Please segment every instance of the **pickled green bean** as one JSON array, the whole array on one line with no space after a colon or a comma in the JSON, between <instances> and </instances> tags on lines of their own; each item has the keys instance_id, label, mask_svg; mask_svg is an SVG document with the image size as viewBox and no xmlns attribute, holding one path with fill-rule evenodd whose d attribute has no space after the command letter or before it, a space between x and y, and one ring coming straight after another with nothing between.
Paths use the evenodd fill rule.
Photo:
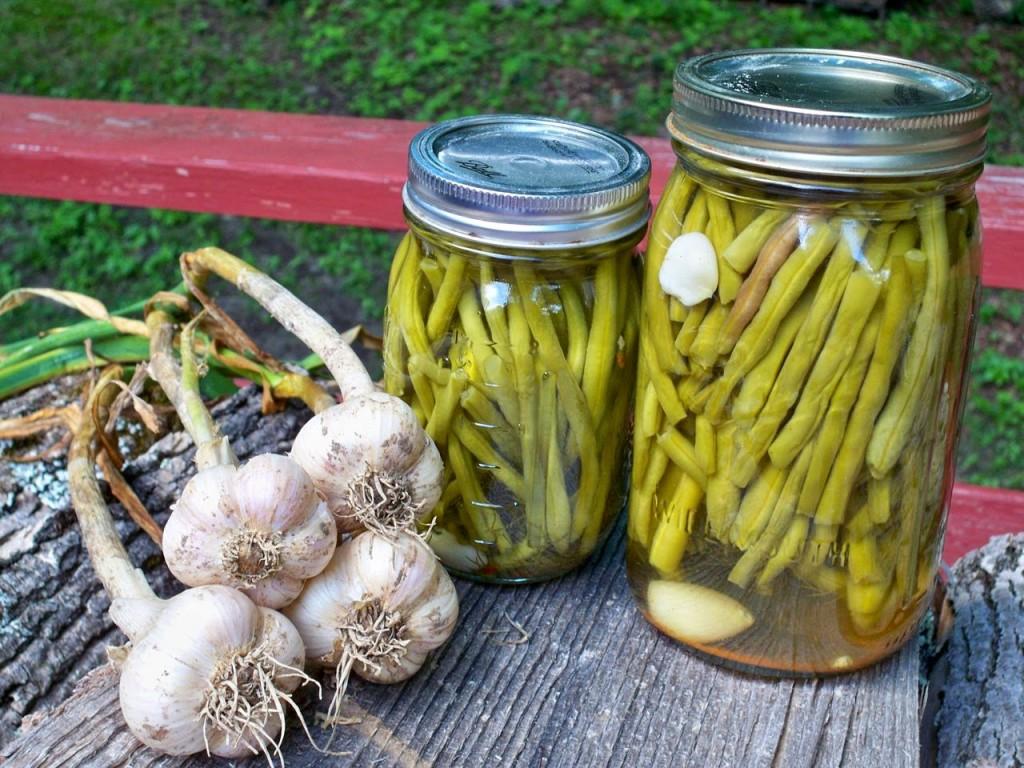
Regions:
<instances>
[{"instance_id":1,"label":"pickled green bean","mask_svg":"<svg viewBox=\"0 0 1024 768\"><path fill-rule=\"evenodd\" d=\"M831 508L826 504L818 506L831 472L834 472L835 460L847 433L850 416L860 393L866 390L865 378L868 374L870 362L880 341L880 333L883 322L883 313L876 310L858 339L852 359L834 393L824 416L816 441L816 449L798 502L798 511L824 525L838 523L847 503L844 499Z\"/></svg>"},{"instance_id":2,"label":"pickled green bean","mask_svg":"<svg viewBox=\"0 0 1024 768\"><path fill-rule=\"evenodd\" d=\"M783 320L797 302L823 260L828 256L840 236L835 228L827 221L816 219L806 223L806 234L801 243L789 256L772 281L759 307L742 307L740 297L733 306L719 339L719 353L729 356L724 369L706 406L706 412L715 420L720 419L729 398L742 377L748 373L770 348L774 336ZM740 322L733 330L730 326L732 315L738 311L745 313L753 313L753 320ZM738 340L733 340L734 335L739 335Z\"/></svg>"},{"instance_id":3,"label":"pickled green bean","mask_svg":"<svg viewBox=\"0 0 1024 768\"><path fill-rule=\"evenodd\" d=\"M574 378L579 383L583 383L584 369L588 354L588 345L590 333L590 329L582 299L576 286L569 281L559 286L559 293L566 319L568 334L568 350L566 354L567 362ZM612 308L608 313L611 317L610 325L614 331L614 317ZM610 307L614 308L614 301ZM614 264L609 263L613 268Z\"/></svg>"},{"instance_id":4,"label":"pickled green bean","mask_svg":"<svg viewBox=\"0 0 1024 768\"><path fill-rule=\"evenodd\" d=\"M743 276L724 257L724 252L737 235L728 200L716 194L708 194L707 203L709 218L709 237L715 250L718 270L718 294L721 302L726 305L731 304L735 299L743 281Z\"/></svg>"},{"instance_id":5,"label":"pickled green bean","mask_svg":"<svg viewBox=\"0 0 1024 768\"><path fill-rule=\"evenodd\" d=\"M744 378L739 392L733 402L731 412L734 419L752 419L756 417L766 401L780 369L800 328L804 321L810 308L814 292L808 291L781 323L769 350Z\"/></svg>"},{"instance_id":6,"label":"pickled green bean","mask_svg":"<svg viewBox=\"0 0 1024 768\"><path fill-rule=\"evenodd\" d=\"M867 451L867 464L873 476L879 479L892 469L911 437L913 420L922 402L922 396L940 349L949 275L949 258L945 216L945 201L941 198L934 198L922 204L919 215L922 249L927 261L928 272L926 286L921 305L905 355L901 373L891 394L877 421Z\"/></svg>"},{"instance_id":7,"label":"pickled green bean","mask_svg":"<svg viewBox=\"0 0 1024 768\"><path fill-rule=\"evenodd\" d=\"M716 439L717 453L715 463L715 470L707 480L707 516L709 528L716 539L723 540L732 524L740 506L740 489L735 486L729 478L731 463L734 451L735 425L726 425L719 428Z\"/></svg>"},{"instance_id":8,"label":"pickled green bean","mask_svg":"<svg viewBox=\"0 0 1024 768\"><path fill-rule=\"evenodd\" d=\"M740 442L740 451L732 478L738 485L745 486L756 471L757 465L801 392L808 372L816 360L822 347L850 275L856 265L855 253L858 255L867 230L858 222L844 222L842 226L843 233L827 265L807 317L802 325L781 369L767 401L751 429Z\"/></svg>"},{"instance_id":9,"label":"pickled green bean","mask_svg":"<svg viewBox=\"0 0 1024 768\"><path fill-rule=\"evenodd\" d=\"M846 505L863 463L876 419L888 397L891 378L904 343L911 316L911 294L910 279L904 258L898 251L893 253L889 263L890 274L886 287L877 345L855 406L842 433L842 442L822 493L820 505L826 519L835 520Z\"/></svg>"},{"instance_id":10,"label":"pickled green bean","mask_svg":"<svg viewBox=\"0 0 1024 768\"><path fill-rule=\"evenodd\" d=\"M650 337L658 339L672 339L671 322L669 317L667 299L660 291L659 276L660 269L672 240L679 234L682 223L676 217L676 211L684 210L686 203L696 190L696 184L685 175L677 173L671 177L663 195L668 203L660 208L654 219L645 260L645 281L643 313ZM677 370L681 359L672 349L670 344L659 344L655 347L659 365L665 371Z\"/></svg>"},{"instance_id":11,"label":"pickled green bean","mask_svg":"<svg viewBox=\"0 0 1024 768\"><path fill-rule=\"evenodd\" d=\"M500 552L504 552L512 546L511 540L500 517L492 506L482 501L485 497L468 453L454 435L448 444L448 464L456 477L463 500L462 512L465 516L464 523L478 541L491 544Z\"/></svg>"},{"instance_id":12,"label":"pickled green bean","mask_svg":"<svg viewBox=\"0 0 1024 768\"><path fill-rule=\"evenodd\" d=\"M696 513L703 493L699 485L689 477L684 477L677 492L667 505L667 512L662 518L653 535L650 551L650 563L662 573L671 573L679 567L692 531L693 517Z\"/></svg>"},{"instance_id":13,"label":"pickled green bean","mask_svg":"<svg viewBox=\"0 0 1024 768\"><path fill-rule=\"evenodd\" d=\"M531 301L521 289L517 296L510 300L507 308L513 360L515 371L515 390L518 396L520 417L517 425L521 434L524 488L520 498L525 508L527 531L526 541L532 546L542 543L545 533L545 512L546 492L544 486L540 450L540 429L536 373L532 347L530 330L523 305Z\"/></svg>"},{"instance_id":14,"label":"pickled green bean","mask_svg":"<svg viewBox=\"0 0 1024 768\"><path fill-rule=\"evenodd\" d=\"M615 360L617 339L619 331L616 317L620 290L617 273L618 267L613 261L609 260L598 266L594 280L593 313L587 345L582 381L582 387L587 404L594 412L605 400ZM622 291L626 290L627 283L621 286Z\"/></svg>"},{"instance_id":15,"label":"pickled green bean","mask_svg":"<svg viewBox=\"0 0 1024 768\"><path fill-rule=\"evenodd\" d=\"M741 588L747 588L757 577L762 566L773 554L788 533L796 511L799 494L812 457L813 442L802 450L798 461L794 463L783 484L764 530L758 534L756 539L736 561L727 579Z\"/></svg>"},{"instance_id":16,"label":"pickled green bean","mask_svg":"<svg viewBox=\"0 0 1024 768\"><path fill-rule=\"evenodd\" d=\"M463 277L466 266L466 261L464 257L454 253L449 256L448 263L440 287L429 312L426 323L426 329L427 337L432 340L437 340L448 328L463 292Z\"/></svg>"},{"instance_id":17,"label":"pickled green bean","mask_svg":"<svg viewBox=\"0 0 1024 768\"><path fill-rule=\"evenodd\" d=\"M723 257L738 273L747 273L758 258L759 253L778 226L787 216L783 210L770 209L762 212L752 221L740 231L739 235L726 247L723 253Z\"/></svg>"},{"instance_id":18,"label":"pickled green bean","mask_svg":"<svg viewBox=\"0 0 1024 768\"><path fill-rule=\"evenodd\" d=\"M709 306L710 301L704 301L690 308L675 339L674 345L680 355L688 356L698 333Z\"/></svg>"}]
</instances>

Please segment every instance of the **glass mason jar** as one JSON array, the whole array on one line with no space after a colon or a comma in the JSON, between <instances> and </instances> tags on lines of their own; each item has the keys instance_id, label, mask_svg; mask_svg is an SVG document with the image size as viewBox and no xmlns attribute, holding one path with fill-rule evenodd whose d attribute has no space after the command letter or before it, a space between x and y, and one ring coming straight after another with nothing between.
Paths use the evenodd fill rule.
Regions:
<instances>
[{"instance_id":1,"label":"glass mason jar","mask_svg":"<svg viewBox=\"0 0 1024 768\"><path fill-rule=\"evenodd\" d=\"M407 400L439 447L446 462L445 486L429 541L446 566L459 575L494 582L531 582L560 576L580 564L603 539L626 498L629 411L632 405L638 332L639 284L634 253L648 221L649 158L632 142L596 128L553 119L497 115L452 120L426 129L413 140L409 155L409 179L402 194L410 230L398 248L390 274L384 348L386 390Z\"/></svg>"},{"instance_id":2,"label":"glass mason jar","mask_svg":"<svg viewBox=\"0 0 1024 768\"><path fill-rule=\"evenodd\" d=\"M913 633L934 587L953 475L953 459L978 288L980 227L973 185L983 165L989 96L983 86L961 75L905 60L836 51L764 50L711 54L682 63L676 72L673 112L668 121L678 161L654 215L645 265L627 559L631 587L647 619L674 639L727 665L774 674L825 674L862 667L893 652Z\"/></svg>"}]
</instances>

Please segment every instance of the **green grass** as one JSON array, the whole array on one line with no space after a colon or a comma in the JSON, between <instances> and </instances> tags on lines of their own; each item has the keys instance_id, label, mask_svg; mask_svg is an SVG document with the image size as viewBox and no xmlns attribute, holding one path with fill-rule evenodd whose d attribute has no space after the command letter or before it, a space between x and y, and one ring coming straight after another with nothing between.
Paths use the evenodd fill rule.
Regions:
<instances>
[{"instance_id":1,"label":"green grass","mask_svg":"<svg viewBox=\"0 0 1024 768\"><path fill-rule=\"evenodd\" d=\"M555 114L637 134L659 134L670 103L672 69L682 58L718 48L778 45L859 48L921 58L972 73L988 82L995 94L990 161L1024 166L1024 58L1024 26L977 23L956 5L909 1L882 20L807 5L707 0L556 0L509 3L354 2L267 0L135 0L7 0L0 5L0 91L75 98L110 99L433 120L477 112L512 111ZM214 242L270 268L342 324L380 318L383 308L383 279L395 236L352 229L0 197L0 290L39 283L86 291L116 306L176 282L176 258L183 249ZM1019 347L987 338L989 333L1021 335L1019 300L990 292L982 311L960 459L962 476L976 482L1024 487L1019 446L1024 435ZM36 304L0 319L0 341L30 333L68 316Z\"/></svg>"}]
</instances>

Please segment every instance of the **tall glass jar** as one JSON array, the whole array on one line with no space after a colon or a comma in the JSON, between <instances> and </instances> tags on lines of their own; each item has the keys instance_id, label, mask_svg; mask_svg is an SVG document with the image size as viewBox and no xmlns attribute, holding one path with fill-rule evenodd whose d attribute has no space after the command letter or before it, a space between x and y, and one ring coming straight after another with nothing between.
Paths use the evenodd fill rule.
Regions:
<instances>
[{"instance_id":1,"label":"tall glass jar","mask_svg":"<svg viewBox=\"0 0 1024 768\"><path fill-rule=\"evenodd\" d=\"M402 194L410 230L398 248L390 273L384 352L386 389L409 402L446 459L445 487L429 540L447 568L463 576L498 582L528 582L560 576L578 565L599 545L625 501L629 413L632 405L638 330L639 286L634 251L645 230L650 208L648 200L649 159L633 142L592 127L552 119L500 115L458 119L426 129L410 145L408 182Z\"/></svg>"},{"instance_id":2,"label":"tall glass jar","mask_svg":"<svg viewBox=\"0 0 1024 768\"><path fill-rule=\"evenodd\" d=\"M973 186L982 166L989 97L982 85L955 73L899 59L835 51L765 50L710 54L679 65L669 126L678 160L655 215L646 253L627 563L633 592L647 618L669 636L728 665L774 674L824 674L858 668L890 654L912 635L934 586L953 474L953 459L978 286L980 226Z\"/></svg>"}]
</instances>

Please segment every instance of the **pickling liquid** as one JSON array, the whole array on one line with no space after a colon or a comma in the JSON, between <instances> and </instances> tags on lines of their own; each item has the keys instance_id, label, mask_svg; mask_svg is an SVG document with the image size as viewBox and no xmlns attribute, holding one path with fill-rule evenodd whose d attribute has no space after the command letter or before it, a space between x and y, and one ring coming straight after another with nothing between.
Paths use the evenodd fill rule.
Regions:
<instances>
[{"instance_id":1,"label":"pickling liquid","mask_svg":"<svg viewBox=\"0 0 1024 768\"><path fill-rule=\"evenodd\" d=\"M689 554L686 568L675 578L682 583L699 585L734 600L748 612L752 620L748 628L729 638L715 642L700 642L678 627L688 621L685 616L664 617L647 603L650 583L663 581L665 577L649 565L644 549L631 542L627 550L628 575L632 592L644 617L661 631L694 651L740 671L783 676L815 676L847 672L868 666L895 653L916 631L918 619L930 599L932 581L925 580L924 589L915 589L909 600L897 599L880 624L870 627L857 627L842 592L833 592L803 580L790 571L781 573L773 582L770 590L743 589L730 582L728 576L738 558L736 551L724 546L708 544Z\"/></svg>"},{"instance_id":2,"label":"pickling liquid","mask_svg":"<svg viewBox=\"0 0 1024 768\"><path fill-rule=\"evenodd\" d=\"M540 260L486 252L414 230L402 243L393 265L384 349L386 391L408 401L445 461L442 498L434 509L429 542L450 572L484 582L521 583L557 578L578 566L598 548L624 504L627 488L625 468L635 371L639 291L631 240L589 249L547 253Z\"/></svg>"},{"instance_id":3,"label":"pickling liquid","mask_svg":"<svg viewBox=\"0 0 1024 768\"><path fill-rule=\"evenodd\" d=\"M742 669L780 675L834 674L866 666L896 651L913 634L930 594L938 567L978 281L978 208L970 190L834 206L803 199L763 202L751 190L731 187L680 163L667 186L652 224L644 270L641 347L635 414L627 564L632 589L645 616L659 629L700 653ZM702 243L720 260L715 290L695 303L669 292L693 242Z\"/></svg>"}]
</instances>

